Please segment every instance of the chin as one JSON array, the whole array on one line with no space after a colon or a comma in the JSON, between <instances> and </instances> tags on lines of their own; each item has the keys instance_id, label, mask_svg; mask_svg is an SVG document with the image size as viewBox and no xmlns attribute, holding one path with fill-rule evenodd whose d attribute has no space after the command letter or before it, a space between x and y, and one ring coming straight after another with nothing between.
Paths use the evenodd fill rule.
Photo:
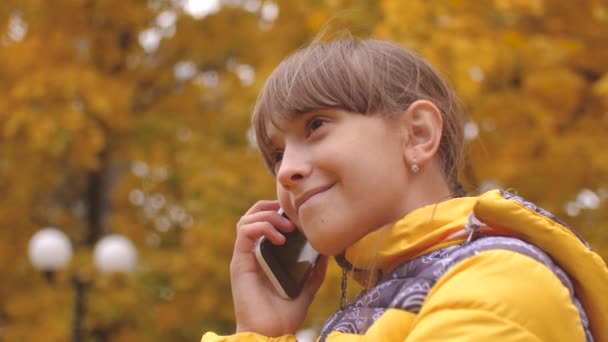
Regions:
<instances>
[{"instance_id":1,"label":"chin","mask_svg":"<svg viewBox=\"0 0 608 342\"><path fill-rule=\"evenodd\" d=\"M323 227L323 228L309 233L308 239L315 250L323 255L330 256L335 256L341 253L351 245L358 241L362 237L358 237L355 231L348 231L332 230L327 227Z\"/></svg>"},{"instance_id":2,"label":"chin","mask_svg":"<svg viewBox=\"0 0 608 342\"><path fill-rule=\"evenodd\" d=\"M326 237L324 238L322 237L318 240L311 240L310 242L313 247L321 254L327 256L333 256L337 255L341 253L345 250L347 246L342 243L338 244L331 242L337 240L335 239ZM342 239L338 241L345 241Z\"/></svg>"},{"instance_id":3,"label":"chin","mask_svg":"<svg viewBox=\"0 0 608 342\"><path fill-rule=\"evenodd\" d=\"M315 246L315 250L317 250L321 255L334 257L337 255L341 254L344 250L345 249L324 248L316 248Z\"/></svg>"}]
</instances>

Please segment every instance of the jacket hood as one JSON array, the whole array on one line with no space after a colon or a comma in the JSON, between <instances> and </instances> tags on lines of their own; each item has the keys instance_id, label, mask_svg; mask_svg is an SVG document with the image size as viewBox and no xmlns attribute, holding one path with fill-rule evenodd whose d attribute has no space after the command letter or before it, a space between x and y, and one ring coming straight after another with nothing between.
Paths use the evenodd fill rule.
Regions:
<instances>
[{"instance_id":1,"label":"jacket hood","mask_svg":"<svg viewBox=\"0 0 608 342\"><path fill-rule=\"evenodd\" d=\"M592 332L598 341L608 341L608 326L606 322L608 313L608 268L600 256L591 250L588 244L564 223L548 212L513 194L500 190L493 190L476 197L457 198L420 208L412 212L394 224L383 227L369 234L347 249L344 254L336 258L339 264L350 272L353 277L363 285L373 283L399 265L429 252L464 242L468 239L485 235L503 235L515 237L532 244L546 252L571 278L577 296L583 305L589 318Z\"/></svg>"}]
</instances>

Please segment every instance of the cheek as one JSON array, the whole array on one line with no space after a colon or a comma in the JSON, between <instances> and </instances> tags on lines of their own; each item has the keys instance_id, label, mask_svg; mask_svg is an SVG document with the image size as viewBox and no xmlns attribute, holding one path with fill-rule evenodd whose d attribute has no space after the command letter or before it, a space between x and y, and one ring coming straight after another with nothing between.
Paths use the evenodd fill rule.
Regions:
<instances>
[{"instance_id":1,"label":"cheek","mask_svg":"<svg viewBox=\"0 0 608 342\"><path fill-rule=\"evenodd\" d=\"M277 182L276 186L277 192L277 198L279 202L280 207L282 208L290 219L295 217L295 212L291 205L291 202L290 197L288 192L284 190L278 182Z\"/></svg>"},{"instance_id":2,"label":"cheek","mask_svg":"<svg viewBox=\"0 0 608 342\"><path fill-rule=\"evenodd\" d=\"M284 190L282 188L278 183L277 181L276 188L277 189L276 192L278 201L282 208L285 209L285 207L288 203L288 199L289 199L287 192Z\"/></svg>"}]
</instances>

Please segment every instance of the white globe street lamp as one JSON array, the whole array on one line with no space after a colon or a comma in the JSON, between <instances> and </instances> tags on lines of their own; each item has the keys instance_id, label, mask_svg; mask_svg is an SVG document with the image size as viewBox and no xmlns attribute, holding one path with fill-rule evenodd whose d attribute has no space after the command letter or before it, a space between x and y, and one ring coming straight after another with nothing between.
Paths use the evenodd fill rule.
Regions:
<instances>
[{"instance_id":1,"label":"white globe street lamp","mask_svg":"<svg viewBox=\"0 0 608 342\"><path fill-rule=\"evenodd\" d=\"M47 227L37 232L32 238L29 243L28 252L30 260L34 267L44 273L48 280L52 280L53 272L66 268L72 257L72 246L67 236L61 231L55 228Z\"/></svg>"},{"instance_id":2,"label":"white globe street lamp","mask_svg":"<svg viewBox=\"0 0 608 342\"><path fill-rule=\"evenodd\" d=\"M48 227L41 230L33 236L29 243L28 253L31 262L35 268L43 272L48 281L52 281L55 272L65 268L72 258L72 246L67 236L61 231L55 228ZM102 273L129 273L133 271L137 262L137 251L129 239L121 235L113 234L103 238L95 245L93 258L97 269ZM72 284L75 293L73 331L73 341L78 342L83 340L84 331L82 323L86 310L85 294L90 282L75 272L72 276Z\"/></svg>"},{"instance_id":3,"label":"white globe street lamp","mask_svg":"<svg viewBox=\"0 0 608 342\"><path fill-rule=\"evenodd\" d=\"M94 261L97 268L103 273L114 273L118 272L125 273L129 273L133 271L137 262L137 252L130 240L123 236L115 234L111 234L101 239L96 245L94 249Z\"/></svg>"},{"instance_id":4,"label":"white globe street lamp","mask_svg":"<svg viewBox=\"0 0 608 342\"><path fill-rule=\"evenodd\" d=\"M34 267L43 272L55 272L64 269L69 263L72 257L72 246L69 239L65 233L53 227L47 227L37 232L30 240L28 250L29 258ZM94 247L94 260L96 268L103 273L130 273L135 269L137 262L137 253L136 249L129 239L124 236L116 234L112 234L101 239Z\"/></svg>"}]
</instances>

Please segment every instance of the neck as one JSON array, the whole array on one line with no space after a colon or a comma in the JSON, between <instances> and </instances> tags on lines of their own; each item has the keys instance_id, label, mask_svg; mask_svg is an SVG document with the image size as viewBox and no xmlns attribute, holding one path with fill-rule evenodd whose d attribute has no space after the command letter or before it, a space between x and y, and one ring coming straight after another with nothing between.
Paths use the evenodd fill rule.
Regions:
<instances>
[{"instance_id":1,"label":"neck","mask_svg":"<svg viewBox=\"0 0 608 342\"><path fill-rule=\"evenodd\" d=\"M446 179L437 163L433 162L424 168L422 168L418 174L412 176L412 181L407 191L405 202L404 216L414 210L431 204L434 204L448 200L454 197L450 187L448 184Z\"/></svg>"}]
</instances>

